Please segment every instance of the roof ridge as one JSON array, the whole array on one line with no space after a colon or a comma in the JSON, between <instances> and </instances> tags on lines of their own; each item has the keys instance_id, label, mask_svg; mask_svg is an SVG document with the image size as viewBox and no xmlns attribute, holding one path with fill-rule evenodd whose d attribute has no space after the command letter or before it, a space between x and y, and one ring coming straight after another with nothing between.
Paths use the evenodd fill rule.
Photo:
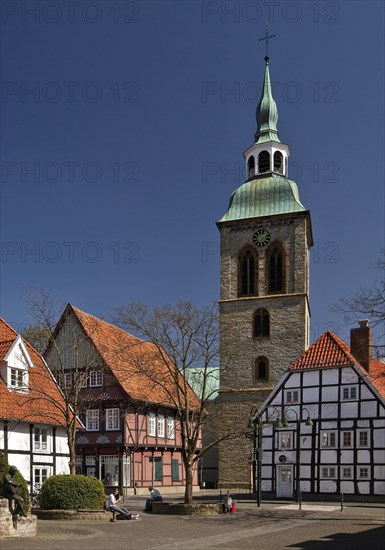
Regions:
<instances>
[{"instance_id":1,"label":"roof ridge","mask_svg":"<svg viewBox=\"0 0 385 550\"><path fill-rule=\"evenodd\" d=\"M300 357L289 366L289 370L308 368L317 368L335 366L343 366L359 364L351 353L346 343L330 331L325 331Z\"/></svg>"}]
</instances>

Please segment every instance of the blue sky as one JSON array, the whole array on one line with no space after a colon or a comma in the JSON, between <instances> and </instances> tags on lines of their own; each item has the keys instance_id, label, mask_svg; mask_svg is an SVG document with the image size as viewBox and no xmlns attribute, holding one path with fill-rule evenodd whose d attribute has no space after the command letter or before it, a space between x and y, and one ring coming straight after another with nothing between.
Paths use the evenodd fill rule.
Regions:
<instances>
[{"instance_id":1,"label":"blue sky","mask_svg":"<svg viewBox=\"0 0 385 550\"><path fill-rule=\"evenodd\" d=\"M269 44L271 78L278 107L280 139L291 148L290 176L298 183L302 203L311 211L315 244L311 254L312 341L328 328L346 339L349 329L340 316L330 312L330 304L364 286L370 286L377 276L371 267L384 245L384 3L379 1L302 2L96 1L66 2L60 1L2 2L1 65L2 94L1 99L1 315L20 330L28 320L21 289L29 285L40 287L90 313L108 319L111 308L134 300L157 305L185 298L203 305L219 297L219 234L215 224L226 211L231 192L243 182L243 153L253 141L255 116L263 75L265 49L259 39L264 35L267 20L275 37Z\"/></svg>"}]
</instances>

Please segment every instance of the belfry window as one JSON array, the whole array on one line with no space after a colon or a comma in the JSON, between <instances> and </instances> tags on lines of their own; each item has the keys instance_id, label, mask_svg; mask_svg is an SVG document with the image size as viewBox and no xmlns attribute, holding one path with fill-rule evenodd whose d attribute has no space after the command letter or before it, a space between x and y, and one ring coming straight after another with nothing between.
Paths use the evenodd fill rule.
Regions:
<instances>
[{"instance_id":1,"label":"belfry window","mask_svg":"<svg viewBox=\"0 0 385 550\"><path fill-rule=\"evenodd\" d=\"M280 151L276 151L274 154L274 171L279 173L282 174L283 174L283 156L281 152Z\"/></svg>"},{"instance_id":2,"label":"belfry window","mask_svg":"<svg viewBox=\"0 0 385 550\"><path fill-rule=\"evenodd\" d=\"M269 362L267 358L265 357L259 357L256 359L255 366L255 381L265 381L269 379Z\"/></svg>"},{"instance_id":3,"label":"belfry window","mask_svg":"<svg viewBox=\"0 0 385 550\"><path fill-rule=\"evenodd\" d=\"M257 269L256 271L257 264L256 257L254 253L250 250L246 250L240 255L239 260L239 296L245 296L256 295L257 284L256 277Z\"/></svg>"},{"instance_id":4,"label":"belfry window","mask_svg":"<svg viewBox=\"0 0 385 550\"><path fill-rule=\"evenodd\" d=\"M247 163L247 178L248 180L252 179L255 175L255 160L253 156L250 156Z\"/></svg>"},{"instance_id":5,"label":"belfry window","mask_svg":"<svg viewBox=\"0 0 385 550\"><path fill-rule=\"evenodd\" d=\"M268 258L268 283L269 287L268 290L270 294L275 293L279 293L284 291L284 254L282 250L279 246L274 246L271 251Z\"/></svg>"},{"instance_id":6,"label":"belfry window","mask_svg":"<svg viewBox=\"0 0 385 550\"><path fill-rule=\"evenodd\" d=\"M265 309L258 309L254 315L254 319L253 336L256 337L270 337L270 327L269 312Z\"/></svg>"},{"instance_id":7,"label":"belfry window","mask_svg":"<svg viewBox=\"0 0 385 550\"><path fill-rule=\"evenodd\" d=\"M270 170L270 153L267 151L263 151L259 154L258 159L258 172L261 173L269 172Z\"/></svg>"}]
</instances>

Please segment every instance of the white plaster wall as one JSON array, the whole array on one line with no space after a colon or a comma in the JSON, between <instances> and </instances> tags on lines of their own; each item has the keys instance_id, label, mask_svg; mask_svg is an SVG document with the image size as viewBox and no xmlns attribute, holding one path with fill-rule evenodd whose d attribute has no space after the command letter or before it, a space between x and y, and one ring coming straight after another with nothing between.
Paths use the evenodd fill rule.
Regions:
<instances>
[{"instance_id":1,"label":"white plaster wall","mask_svg":"<svg viewBox=\"0 0 385 550\"><path fill-rule=\"evenodd\" d=\"M374 484L374 490L375 494L385 494L385 481L375 481Z\"/></svg>"},{"instance_id":2,"label":"white plaster wall","mask_svg":"<svg viewBox=\"0 0 385 550\"><path fill-rule=\"evenodd\" d=\"M322 381L323 385L338 385L338 369L327 369L322 372Z\"/></svg>"},{"instance_id":3,"label":"white plaster wall","mask_svg":"<svg viewBox=\"0 0 385 550\"><path fill-rule=\"evenodd\" d=\"M357 459L358 463L363 464L370 464L370 451L368 450L358 450L357 455Z\"/></svg>"},{"instance_id":4,"label":"white plaster wall","mask_svg":"<svg viewBox=\"0 0 385 550\"><path fill-rule=\"evenodd\" d=\"M30 483L30 464L29 455L18 454L14 454L10 451L8 454L8 462L10 466L15 466L21 473L28 483Z\"/></svg>"},{"instance_id":5,"label":"white plaster wall","mask_svg":"<svg viewBox=\"0 0 385 550\"><path fill-rule=\"evenodd\" d=\"M361 494L369 494L370 486L369 487L369 482L358 482L358 492Z\"/></svg>"},{"instance_id":6,"label":"white plaster wall","mask_svg":"<svg viewBox=\"0 0 385 550\"><path fill-rule=\"evenodd\" d=\"M285 386L286 390L288 388L295 388L300 387L300 374L295 372L286 380Z\"/></svg>"},{"instance_id":7,"label":"white plaster wall","mask_svg":"<svg viewBox=\"0 0 385 550\"><path fill-rule=\"evenodd\" d=\"M344 493L349 494L353 494L354 492L354 482L350 481L342 481L341 484L341 492Z\"/></svg>"},{"instance_id":8,"label":"white plaster wall","mask_svg":"<svg viewBox=\"0 0 385 550\"><path fill-rule=\"evenodd\" d=\"M382 428L374 428L373 433L373 447L385 447L385 430ZM384 455L382 460L383 462L384 460Z\"/></svg>"},{"instance_id":9,"label":"white plaster wall","mask_svg":"<svg viewBox=\"0 0 385 550\"><path fill-rule=\"evenodd\" d=\"M66 434L64 430L62 429L57 429L56 434L56 449L57 453L64 453L69 454L68 442Z\"/></svg>"},{"instance_id":10,"label":"white plaster wall","mask_svg":"<svg viewBox=\"0 0 385 550\"><path fill-rule=\"evenodd\" d=\"M343 367L342 369L341 376L341 380L342 384L354 384L358 383L358 377L355 371L350 367Z\"/></svg>"},{"instance_id":11,"label":"white plaster wall","mask_svg":"<svg viewBox=\"0 0 385 550\"><path fill-rule=\"evenodd\" d=\"M338 412L336 404L332 403L322 403L321 406L320 414L322 419L328 419L337 418L337 412Z\"/></svg>"},{"instance_id":12,"label":"white plaster wall","mask_svg":"<svg viewBox=\"0 0 385 550\"><path fill-rule=\"evenodd\" d=\"M349 464L353 464L353 459L354 453L353 455L353 450L349 451L350 450L341 450L340 456L341 460L342 463Z\"/></svg>"},{"instance_id":13,"label":"white plaster wall","mask_svg":"<svg viewBox=\"0 0 385 550\"><path fill-rule=\"evenodd\" d=\"M322 388L322 400L323 402L334 401L334 402L338 401L339 394L338 387L339 386L328 386ZM313 401L314 399L314 391L313 393Z\"/></svg>"},{"instance_id":14,"label":"white plaster wall","mask_svg":"<svg viewBox=\"0 0 385 550\"><path fill-rule=\"evenodd\" d=\"M69 457L56 457L56 471L58 475L61 474L69 474Z\"/></svg>"},{"instance_id":15,"label":"white plaster wall","mask_svg":"<svg viewBox=\"0 0 385 550\"><path fill-rule=\"evenodd\" d=\"M373 394L367 386L363 384L362 386L361 384L361 399L373 399Z\"/></svg>"},{"instance_id":16,"label":"white plaster wall","mask_svg":"<svg viewBox=\"0 0 385 550\"><path fill-rule=\"evenodd\" d=\"M361 405L361 417L373 417L377 416L377 405L375 401L373 400L374 401L362 402Z\"/></svg>"},{"instance_id":17,"label":"white plaster wall","mask_svg":"<svg viewBox=\"0 0 385 550\"><path fill-rule=\"evenodd\" d=\"M358 417L358 401L346 401L341 403L341 417L343 418L347 418L351 417L356 418Z\"/></svg>"},{"instance_id":18,"label":"white plaster wall","mask_svg":"<svg viewBox=\"0 0 385 550\"><path fill-rule=\"evenodd\" d=\"M319 385L320 381L319 375L319 371L311 371L307 372L304 372L303 381L303 385L306 386L311 386L309 385L315 386Z\"/></svg>"},{"instance_id":19,"label":"white plaster wall","mask_svg":"<svg viewBox=\"0 0 385 550\"><path fill-rule=\"evenodd\" d=\"M16 425L10 422L9 426L8 437L8 446L9 450L30 451L30 441L29 424L21 423Z\"/></svg>"}]
</instances>

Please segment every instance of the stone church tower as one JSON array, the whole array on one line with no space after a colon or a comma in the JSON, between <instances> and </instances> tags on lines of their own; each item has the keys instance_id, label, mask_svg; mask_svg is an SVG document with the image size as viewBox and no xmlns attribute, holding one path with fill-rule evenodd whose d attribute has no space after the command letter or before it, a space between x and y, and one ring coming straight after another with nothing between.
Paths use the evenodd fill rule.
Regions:
<instances>
[{"instance_id":1,"label":"stone church tower","mask_svg":"<svg viewBox=\"0 0 385 550\"><path fill-rule=\"evenodd\" d=\"M217 224L220 232L221 244L220 305L220 386L219 399L225 419L222 423L223 434L229 430L246 432L250 416L264 400L288 366L306 350L309 344L310 320L309 295L309 249L312 245L310 212L301 204L296 183L288 178L289 147L280 141L277 128L278 112L272 93L269 70L269 57L265 56L264 90L257 108L257 130L254 143L245 151L247 181L232 194L227 212ZM219 443L219 487L249 487L251 478L248 458L252 453L252 442L243 435Z\"/></svg>"}]
</instances>

